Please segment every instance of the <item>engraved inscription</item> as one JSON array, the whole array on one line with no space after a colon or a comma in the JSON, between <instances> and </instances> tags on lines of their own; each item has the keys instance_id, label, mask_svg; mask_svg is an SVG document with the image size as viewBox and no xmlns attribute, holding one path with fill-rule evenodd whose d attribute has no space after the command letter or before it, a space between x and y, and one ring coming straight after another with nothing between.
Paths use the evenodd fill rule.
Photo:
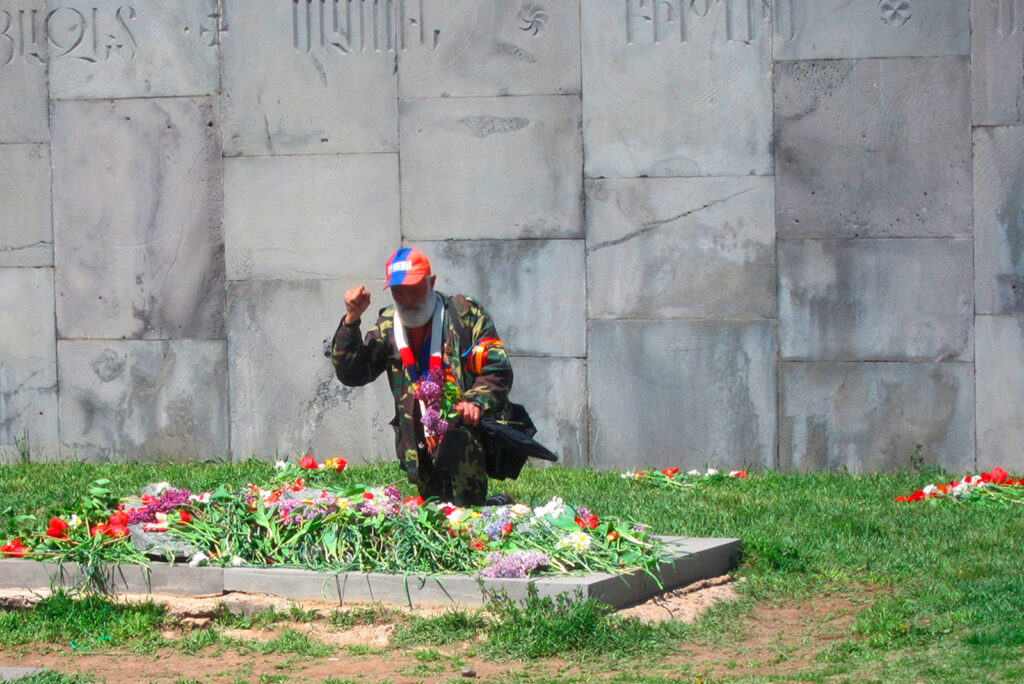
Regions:
<instances>
[{"instance_id":1,"label":"engraved inscription","mask_svg":"<svg viewBox=\"0 0 1024 684\"><path fill-rule=\"evenodd\" d=\"M534 36L538 36L543 31L547 24L548 20L548 15L540 5L536 4L530 4L524 6L520 11L518 17L520 22L519 29Z\"/></svg>"},{"instance_id":2,"label":"engraved inscription","mask_svg":"<svg viewBox=\"0 0 1024 684\"><path fill-rule=\"evenodd\" d=\"M727 42L750 44L758 40L771 20L773 8L771 0L625 0L624 24L627 44L657 44L667 42L685 43L689 41L691 26L698 21L724 21ZM790 10L788 30L793 33L791 9L787 3Z\"/></svg>"},{"instance_id":3,"label":"engraved inscription","mask_svg":"<svg viewBox=\"0 0 1024 684\"><path fill-rule=\"evenodd\" d=\"M0 68L19 58L33 64L44 64L47 59L47 44L54 48L52 58L57 59L68 57L95 64L106 61L116 54L129 61L135 59L139 45L132 29L138 14L133 6L125 5L117 8L112 14L102 12L96 7L80 9L65 7L57 8L47 13L38 10L0 11Z\"/></svg>"},{"instance_id":4,"label":"engraved inscription","mask_svg":"<svg viewBox=\"0 0 1024 684\"><path fill-rule=\"evenodd\" d=\"M911 5L909 0L879 0L879 5L883 22L887 25L895 28L899 28L905 25L911 18Z\"/></svg>"},{"instance_id":5,"label":"engraved inscription","mask_svg":"<svg viewBox=\"0 0 1024 684\"><path fill-rule=\"evenodd\" d=\"M424 0L292 0L292 36L294 49L301 54L310 54L316 51L346 55L358 53L403 51L418 45L437 49L440 38L440 30L434 30L429 36L424 17Z\"/></svg>"},{"instance_id":6,"label":"engraved inscription","mask_svg":"<svg viewBox=\"0 0 1024 684\"><path fill-rule=\"evenodd\" d=\"M1017 5L1020 0L997 0L996 31L999 36L1008 37L1016 35L1017 31Z\"/></svg>"}]
</instances>

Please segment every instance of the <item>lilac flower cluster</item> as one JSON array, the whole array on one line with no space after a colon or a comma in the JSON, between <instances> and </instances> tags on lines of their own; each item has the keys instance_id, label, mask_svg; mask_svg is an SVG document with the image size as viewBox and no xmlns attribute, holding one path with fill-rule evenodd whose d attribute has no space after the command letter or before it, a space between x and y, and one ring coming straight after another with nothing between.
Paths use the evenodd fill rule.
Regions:
<instances>
[{"instance_id":1,"label":"lilac flower cluster","mask_svg":"<svg viewBox=\"0 0 1024 684\"><path fill-rule=\"evenodd\" d=\"M448 431L450 424L448 420L442 417L440 407L445 381L444 371L440 369L432 369L426 377L421 378L416 385L415 394L416 398L424 403L426 407L421 421L428 431L438 436L442 436Z\"/></svg>"},{"instance_id":2,"label":"lilac flower cluster","mask_svg":"<svg viewBox=\"0 0 1024 684\"><path fill-rule=\"evenodd\" d=\"M503 535L504 529L507 524L511 522L511 511L507 508L497 508L495 509L485 509L481 514L481 519L488 523L483 529L489 540L493 540L500 539ZM485 518L485 512L489 514Z\"/></svg>"},{"instance_id":3,"label":"lilac flower cluster","mask_svg":"<svg viewBox=\"0 0 1024 684\"><path fill-rule=\"evenodd\" d=\"M586 520L591 515L589 510L585 507L581 506L576 508L576 514L580 519Z\"/></svg>"},{"instance_id":4,"label":"lilac flower cluster","mask_svg":"<svg viewBox=\"0 0 1024 684\"><path fill-rule=\"evenodd\" d=\"M482 577L495 578L526 578L534 569L546 567L550 564L548 557L536 550L518 551L505 555L495 552L488 554L486 561L487 565L481 573Z\"/></svg>"},{"instance_id":5,"label":"lilac flower cluster","mask_svg":"<svg viewBox=\"0 0 1024 684\"><path fill-rule=\"evenodd\" d=\"M277 509L284 525L296 525L308 520L333 514L339 509L334 497L317 498L309 503L297 500L286 500L278 503Z\"/></svg>"},{"instance_id":6,"label":"lilac flower cluster","mask_svg":"<svg viewBox=\"0 0 1024 684\"><path fill-rule=\"evenodd\" d=\"M426 403L430 403L438 401L441 397L442 391L441 385L428 378L423 378L416 384L415 395L417 399Z\"/></svg>"},{"instance_id":7,"label":"lilac flower cluster","mask_svg":"<svg viewBox=\"0 0 1024 684\"><path fill-rule=\"evenodd\" d=\"M355 507L355 510L364 516L371 517L375 516L382 512L389 518L396 518L404 514L401 493L396 487L389 485L383 489L383 496L375 496L369 499L365 499Z\"/></svg>"},{"instance_id":8,"label":"lilac flower cluster","mask_svg":"<svg viewBox=\"0 0 1024 684\"><path fill-rule=\"evenodd\" d=\"M168 513L189 505L191 493L188 489L176 489L168 488L158 496L156 500L140 508L133 510L128 516L128 524L131 525L149 522L156 522L156 513Z\"/></svg>"}]
</instances>

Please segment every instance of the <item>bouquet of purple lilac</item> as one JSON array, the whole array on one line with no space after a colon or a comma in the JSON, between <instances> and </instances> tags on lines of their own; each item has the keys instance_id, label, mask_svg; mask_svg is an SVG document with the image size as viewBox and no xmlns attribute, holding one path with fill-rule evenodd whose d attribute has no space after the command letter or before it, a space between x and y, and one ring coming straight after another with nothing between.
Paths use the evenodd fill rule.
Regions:
<instances>
[{"instance_id":1,"label":"bouquet of purple lilac","mask_svg":"<svg viewBox=\"0 0 1024 684\"><path fill-rule=\"evenodd\" d=\"M414 385L414 392L416 399L423 403L424 409L421 421L426 429L428 436L432 435L439 442L441 437L446 433L457 414L455 407L461 399L461 391L447 375L445 369L433 369L427 375L420 378Z\"/></svg>"}]
</instances>

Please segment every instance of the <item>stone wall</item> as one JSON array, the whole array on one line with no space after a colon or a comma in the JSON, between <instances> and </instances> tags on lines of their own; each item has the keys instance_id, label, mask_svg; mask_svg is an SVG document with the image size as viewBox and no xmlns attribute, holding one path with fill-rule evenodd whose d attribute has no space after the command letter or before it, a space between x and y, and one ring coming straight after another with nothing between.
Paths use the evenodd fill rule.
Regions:
<instances>
[{"instance_id":1,"label":"stone wall","mask_svg":"<svg viewBox=\"0 0 1024 684\"><path fill-rule=\"evenodd\" d=\"M365 389L340 386L322 352L343 312L343 291L364 283L383 307L383 263L400 244L420 247L432 258L442 291L474 294L491 310L515 362L515 398L529 406L544 440L570 465L616 470L654 465L872 470L909 467L912 453L956 471L995 466L1024 470L1024 0L141 0L0 0L0 453L5 459L248 458L270 459L306 450L356 461L393 458L390 399L383 381Z\"/></svg>"}]
</instances>

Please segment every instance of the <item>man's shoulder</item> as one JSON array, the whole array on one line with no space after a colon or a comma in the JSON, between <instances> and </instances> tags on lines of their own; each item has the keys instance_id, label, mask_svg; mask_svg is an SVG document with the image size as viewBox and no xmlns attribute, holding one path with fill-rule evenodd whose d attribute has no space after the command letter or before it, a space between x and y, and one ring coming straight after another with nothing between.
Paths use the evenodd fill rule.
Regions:
<instances>
[{"instance_id":1,"label":"man's shoulder","mask_svg":"<svg viewBox=\"0 0 1024 684\"><path fill-rule=\"evenodd\" d=\"M475 316L488 316L487 312L477 299L463 294L458 294L450 296L441 294L448 308L455 311L460 317Z\"/></svg>"}]
</instances>

